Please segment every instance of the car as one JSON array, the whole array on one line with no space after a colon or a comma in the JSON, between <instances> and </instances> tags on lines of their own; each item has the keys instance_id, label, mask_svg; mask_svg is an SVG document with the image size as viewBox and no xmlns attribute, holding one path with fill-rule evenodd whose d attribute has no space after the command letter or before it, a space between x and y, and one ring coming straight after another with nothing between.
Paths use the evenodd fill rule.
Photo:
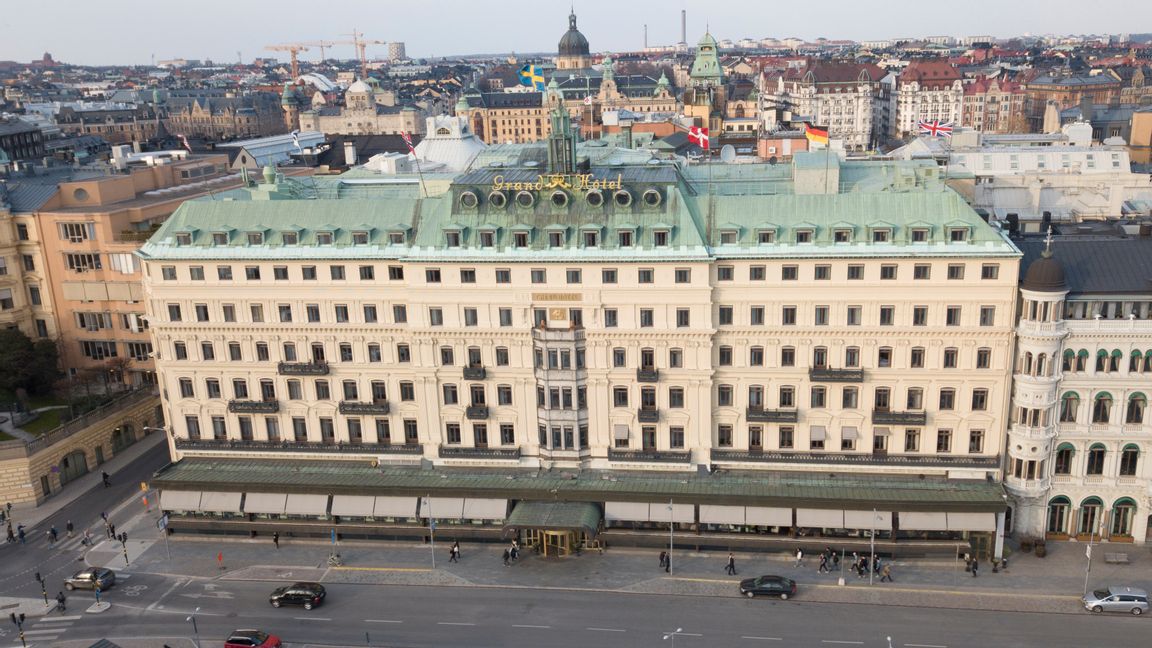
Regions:
<instances>
[{"instance_id":1,"label":"car","mask_svg":"<svg viewBox=\"0 0 1152 648\"><path fill-rule=\"evenodd\" d=\"M229 637L225 642L225 648L281 648L282 643L279 637L267 633L260 630L252 629L239 629L232 632Z\"/></svg>"},{"instance_id":2,"label":"car","mask_svg":"<svg viewBox=\"0 0 1152 648\"><path fill-rule=\"evenodd\" d=\"M1136 615L1140 615L1149 610L1148 595L1147 591L1127 586L1112 585L1106 588L1090 592L1082 597L1082 601L1086 609L1096 613L1108 611L1117 612L1126 612Z\"/></svg>"},{"instance_id":3,"label":"car","mask_svg":"<svg viewBox=\"0 0 1152 648\"><path fill-rule=\"evenodd\" d=\"M763 575L758 577L745 579L740 582L739 589L740 593L750 598L760 595L776 596L783 600L795 595L797 590L796 582L788 578L774 575Z\"/></svg>"},{"instance_id":4,"label":"car","mask_svg":"<svg viewBox=\"0 0 1152 648\"><path fill-rule=\"evenodd\" d=\"M64 580L64 587L69 591L77 589L95 589L97 583L101 590L105 591L115 584L115 574L111 569L96 567L92 567L77 572L72 576Z\"/></svg>"},{"instance_id":5,"label":"car","mask_svg":"<svg viewBox=\"0 0 1152 648\"><path fill-rule=\"evenodd\" d=\"M322 604L326 596L326 590L322 585L315 583L300 582L276 589L270 596L270 602L272 606L278 608L284 605L299 605L309 610Z\"/></svg>"}]
</instances>

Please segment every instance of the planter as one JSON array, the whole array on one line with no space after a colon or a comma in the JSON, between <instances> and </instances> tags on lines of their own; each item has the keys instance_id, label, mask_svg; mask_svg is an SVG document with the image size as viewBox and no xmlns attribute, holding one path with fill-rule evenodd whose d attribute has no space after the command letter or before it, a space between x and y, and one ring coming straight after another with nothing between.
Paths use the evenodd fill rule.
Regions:
<instances>
[{"instance_id":1,"label":"planter","mask_svg":"<svg viewBox=\"0 0 1152 648\"><path fill-rule=\"evenodd\" d=\"M1045 541L1040 540L1035 543L1035 555L1041 558L1045 557L1047 552L1046 547Z\"/></svg>"},{"instance_id":2,"label":"planter","mask_svg":"<svg viewBox=\"0 0 1152 648\"><path fill-rule=\"evenodd\" d=\"M1025 553L1030 553L1033 549L1033 540L1030 538L1025 538L1020 540L1020 550Z\"/></svg>"}]
</instances>

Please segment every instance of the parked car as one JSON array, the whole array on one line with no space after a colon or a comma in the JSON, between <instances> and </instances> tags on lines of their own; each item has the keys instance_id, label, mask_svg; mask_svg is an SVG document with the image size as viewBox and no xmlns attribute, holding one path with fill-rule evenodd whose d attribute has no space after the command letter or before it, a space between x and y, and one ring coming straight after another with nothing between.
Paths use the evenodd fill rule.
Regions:
<instances>
[{"instance_id":1,"label":"parked car","mask_svg":"<svg viewBox=\"0 0 1152 648\"><path fill-rule=\"evenodd\" d=\"M225 642L225 648L281 648L282 644L280 638L262 631L254 629L239 629L232 632L229 637Z\"/></svg>"},{"instance_id":2,"label":"parked car","mask_svg":"<svg viewBox=\"0 0 1152 648\"><path fill-rule=\"evenodd\" d=\"M1149 610L1148 593L1144 590L1126 586L1113 585L1106 588L1090 592L1082 597L1085 608L1095 613L1108 612L1127 612L1137 616Z\"/></svg>"},{"instance_id":3,"label":"parked car","mask_svg":"<svg viewBox=\"0 0 1152 648\"><path fill-rule=\"evenodd\" d=\"M111 569L96 567L92 567L77 572L72 576L64 580L64 585L67 590L84 589L94 589L98 583L101 590L105 591L115 584L115 574Z\"/></svg>"},{"instance_id":4,"label":"parked car","mask_svg":"<svg viewBox=\"0 0 1152 648\"><path fill-rule=\"evenodd\" d=\"M795 595L797 588L795 581L785 577L773 575L763 575L758 577L745 579L740 582L739 589L741 594L750 598L760 595L776 596L783 600Z\"/></svg>"},{"instance_id":5,"label":"parked car","mask_svg":"<svg viewBox=\"0 0 1152 648\"><path fill-rule=\"evenodd\" d=\"M322 604L326 596L326 589L318 583L308 583L300 582L292 585L276 589L270 596L270 602L273 607L280 607L284 605L299 605L309 610Z\"/></svg>"}]
</instances>

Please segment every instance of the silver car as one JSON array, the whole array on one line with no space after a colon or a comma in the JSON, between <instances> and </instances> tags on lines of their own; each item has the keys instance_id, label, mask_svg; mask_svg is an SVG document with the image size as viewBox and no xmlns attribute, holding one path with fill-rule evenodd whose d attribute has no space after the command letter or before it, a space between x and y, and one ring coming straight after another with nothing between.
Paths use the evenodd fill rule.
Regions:
<instances>
[{"instance_id":1,"label":"silver car","mask_svg":"<svg viewBox=\"0 0 1152 648\"><path fill-rule=\"evenodd\" d=\"M1115 586L1093 591L1085 595L1082 599L1085 608L1095 613L1108 612L1127 612L1137 616L1149 610L1148 595L1145 590L1124 586Z\"/></svg>"}]
</instances>

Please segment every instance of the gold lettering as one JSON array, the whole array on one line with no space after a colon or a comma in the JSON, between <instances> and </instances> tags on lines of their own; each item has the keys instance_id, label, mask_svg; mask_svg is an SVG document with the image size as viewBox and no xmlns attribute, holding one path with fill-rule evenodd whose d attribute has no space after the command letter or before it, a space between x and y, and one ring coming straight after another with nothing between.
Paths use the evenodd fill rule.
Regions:
<instances>
[{"instance_id":1,"label":"gold lettering","mask_svg":"<svg viewBox=\"0 0 1152 648\"><path fill-rule=\"evenodd\" d=\"M582 301L582 295L577 293L532 293L532 301Z\"/></svg>"}]
</instances>

